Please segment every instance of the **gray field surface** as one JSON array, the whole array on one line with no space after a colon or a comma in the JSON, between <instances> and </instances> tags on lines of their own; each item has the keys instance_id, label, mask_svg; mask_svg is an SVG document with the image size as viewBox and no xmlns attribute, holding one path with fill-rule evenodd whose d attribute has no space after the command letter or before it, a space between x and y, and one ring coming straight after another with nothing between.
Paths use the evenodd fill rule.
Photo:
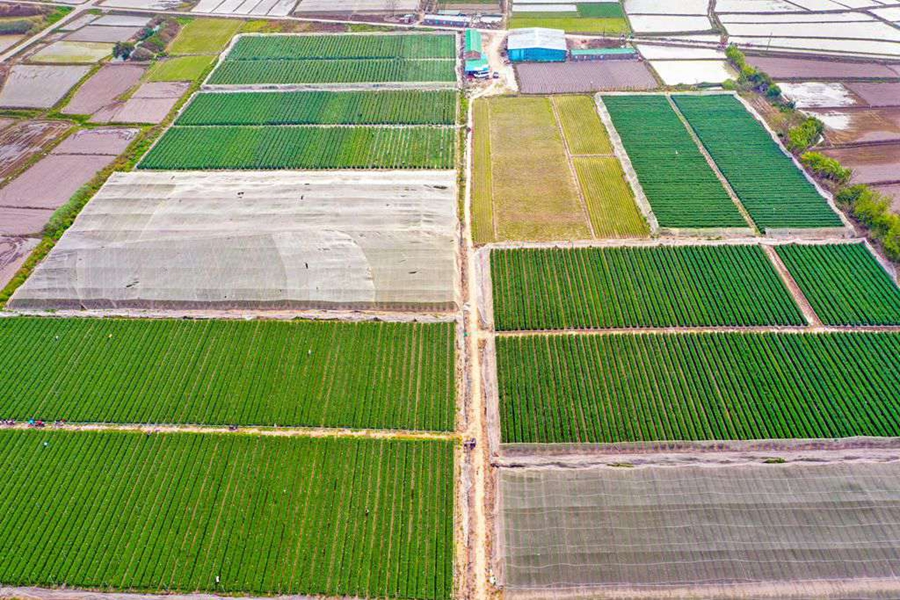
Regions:
<instances>
[{"instance_id":1,"label":"gray field surface","mask_svg":"<svg viewBox=\"0 0 900 600\"><path fill-rule=\"evenodd\" d=\"M0 108L50 108L55 104L83 77L90 71L90 66L53 66L15 65L11 70L9 75L0 92Z\"/></svg>"},{"instance_id":2,"label":"gray field surface","mask_svg":"<svg viewBox=\"0 0 900 600\"><path fill-rule=\"evenodd\" d=\"M590 597L649 598L667 590L670 598L741 597L739 586L789 586L790 597L826 597L822 592L839 583L850 589L868 590L874 580L900 587L895 575L900 553L900 462L820 464L749 464L738 466L663 466L634 468L534 469L505 469L500 476L503 582L511 596L539 592L545 598L568 592ZM711 587L729 590L719 595L701 594Z\"/></svg>"},{"instance_id":3,"label":"gray field surface","mask_svg":"<svg viewBox=\"0 0 900 600\"><path fill-rule=\"evenodd\" d=\"M362 173L358 172L116 173L91 201L45 261L18 292L10 306L41 308L116 307L163 308L376 308L450 310L456 305L456 191L454 171Z\"/></svg>"}]
</instances>

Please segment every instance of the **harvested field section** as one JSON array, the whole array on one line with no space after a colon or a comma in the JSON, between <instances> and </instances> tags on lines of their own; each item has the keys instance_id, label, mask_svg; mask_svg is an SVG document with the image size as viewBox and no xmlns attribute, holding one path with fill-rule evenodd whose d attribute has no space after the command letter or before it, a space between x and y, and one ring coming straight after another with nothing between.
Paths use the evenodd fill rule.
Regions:
<instances>
[{"instance_id":1,"label":"harvested field section","mask_svg":"<svg viewBox=\"0 0 900 600\"><path fill-rule=\"evenodd\" d=\"M824 154L836 159L844 166L852 169L853 173L851 179L851 183L900 183L900 171L897 166L900 162L900 142L881 145L843 148L824 150Z\"/></svg>"},{"instance_id":2,"label":"harvested field section","mask_svg":"<svg viewBox=\"0 0 900 600\"><path fill-rule=\"evenodd\" d=\"M448 127L414 127L392 128L365 126L322 128L313 126L260 126L184 127L171 127L140 164L141 169L167 170L322 169L453 169L455 165L455 129Z\"/></svg>"},{"instance_id":3,"label":"harvested field section","mask_svg":"<svg viewBox=\"0 0 900 600\"><path fill-rule=\"evenodd\" d=\"M492 164L490 120L490 103L484 100L473 103L473 115L474 129L472 134L473 143L472 204L472 234L474 243L479 244L494 242L493 189Z\"/></svg>"},{"instance_id":4,"label":"harvested field section","mask_svg":"<svg viewBox=\"0 0 900 600\"><path fill-rule=\"evenodd\" d=\"M632 61L585 61L583 62L549 63L529 63L517 64L515 68L520 90L527 94L583 93L602 91L631 91L650 90L658 87L658 83L644 62Z\"/></svg>"},{"instance_id":5,"label":"harvested field section","mask_svg":"<svg viewBox=\"0 0 900 600\"><path fill-rule=\"evenodd\" d=\"M3 507L0 518L0 580L13 585L65 586L102 589L263 594L296 594L449 600L452 588L453 522L453 445L449 442L225 435L175 434L150 435L124 432L0 431L0 463L6 466Z\"/></svg>"},{"instance_id":6,"label":"harvested field section","mask_svg":"<svg viewBox=\"0 0 900 600\"><path fill-rule=\"evenodd\" d=\"M49 108L53 106L67 94L70 89L90 71L90 66L52 66L14 65L2 86L0 93L0 108Z\"/></svg>"},{"instance_id":7,"label":"harvested field section","mask_svg":"<svg viewBox=\"0 0 900 600\"><path fill-rule=\"evenodd\" d=\"M269 426L304 426L449 431L454 427L454 327L453 323L423 324L389 323L191 321L28 318L0 319L0 383L10 394L0 411L0 418L21 420L36 418L52 421Z\"/></svg>"},{"instance_id":8,"label":"harvested field section","mask_svg":"<svg viewBox=\"0 0 900 600\"><path fill-rule=\"evenodd\" d=\"M720 333L658 334L500 337L497 341L501 429L504 443L605 443L712 440L742 440L868 436L897 436L900 432L900 364L894 359L900 351L900 335L889 333L781 334Z\"/></svg>"},{"instance_id":9,"label":"harvested field section","mask_svg":"<svg viewBox=\"0 0 900 600\"><path fill-rule=\"evenodd\" d=\"M674 100L760 230L832 227L843 227L843 223L824 198L808 180L766 130L733 95L673 95Z\"/></svg>"},{"instance_id":10,"label":"harvested field section","mask_svg":"<svg viewBox=\"0 0 900 600\"><path fill-rule=\"evenodd\" d=\"M660 226L666 228L745 228L747 223L698 148L665 96L654 95L602 97Z\"/></svg>"},{"instance_id":11,"label":"harvested field section","mask_svg":"<svg viewBox=\"0 0 900 600\"><path fill-rule=\"evenodd\" d=\"M879 108L877 109L831 110L807 111L821 120L826 125L825 136L828 143L836 145L880 142L900 142L900 108Z\"/></svg>"},{"instance_id":12,"label":"harvested field section","mask_svg":"<svg viewBox=\"0 0 900 600\"><path fill-rule=\"evenodd\" d=\"M490 141L493 188L493 212L499 240L529 240L584 239L590 237L577 189L569 164L561 133L549 98L501 97L477 101L490 103Z\"/></svg>"},{"instance_id":13,"label":"harvested field section","mask_svg":"<svg viewBox=\"0 0 900 600\"><path fill-rule=\"evenodd\" d=\"M146 70L146 66L129 64L110 64L104 66L77 90L74 96L62 110L63 114L70 114L91 115L110 104L138 83Z\"/></svg>"},{"instance_id":14,"label":"harvested field section","mask_svg":"<svg viewBox=\"0 0 900 600\"><path fill-rule=\"evenodd\" d=\"M529 592L546 596L575 589L592 597L639 598L657 597L686 598L888 598L897 596L896 566L900 557L896 541L900 535L900 462L866 462L815 464L796 462L788 464L720 465L685 465L680 467L555 469L505 469L500 472L502 581L512 598Z\"/></svg>"},{"instance_id":15,"label":"harvested field section","mask_svg":"<svg viewBox=\"0 0 900 600\"><path fill-rule=\"evenodd\" d=\"M495 323L496 330L536 330L588 328L798 325L804 324L803 317L784 284L759 246L660 246L660 247L492 250L491 261Z\"/></svg>"},{"instance_id":16,"label":"harvested field section","mask_svg":"<svg viewBox=\"0 0 900 600\"><path fill-rule=\"evenodd\" d=\"M793 245L777 246L776 250L816 313L826 325L900 325L900 289L897 284L878 262L864 244L840 244L836 245Z\"/></svg>"},{"instance_id":17,"label":"harvested field section","mask_svg":"<svg viewBox=\"0 0 900 600\"><path fill-rule=\"evenodd\" d=\"M751 56L747 56L748 63L765 72L777 80L789 79L805 81L863 79L900 79L900 66L893 64L882 64L871 61L856 61L842 60L835 58L794 58L770 56Z\"/></svg>"},{"instance_id":18,"label":"harvested field section","mask_svg":"<svg viewBox=\"0 0 900 600\"><path fill-rule=\"evenodd\" d=\"M593 98L586 96L560 96L553 99L568 146L569 152L574 155L612 154L613 150L606 130L597 113Z\"/></svg>"},{"instance_id":19,"label":"harvested field section","mask_svg":"<svg viewBox=\"0 0 900 600\"><path fill-rule=\"evenodd\" d=\"M454 170L413 172L256 172L192 173L143 171L113 174L11 301L10 306L39 308L120 307L151 308L372 308L446 311L456 307L456 192Z\"/></svg>"},{"instance_id":20,"label":"harvested field section","mask_svg":"<svg viewBox=\"0 0 900 600\"><path fill-rule=\"evenodd\" d=\"M440 82L451 83L457 79L455 60L374 59L370 60L348 59L337 60L323 59L259 59L243 61L226 60L213 72L208 82L211 85L275 85L330 83Z\"/></svg>"},{"instance_id":21,"label":"harvested field section","mask_svg":"<svg viewBox=\"0 0 900 600\"><path fill-rule=\"evenodd\" d=\"M277 125L300 124L358 124L383 125L396 124L453 125L456 121L457 93L451 90L429 91L405 90L391 91L372 91L330 92L264 92L202 93L195 96L189 105L179 116L176 125Z\"/></svg>"},{"instance_id":22,"label":"harvested field section","mask_svg":"<svg viewBox=\"0 0 900 600\"><path fill-rule=\"evenodd\" d=\"M588 210L595 236L601 238L648 237L650 232L647 222L636 205L632 189L626 180L619 161L616 157L583 157L574 159L574 165Z\"/></svg>"},{"instance_id":23,"label":"harvested field section","mask_svg":"<svg viewBox=\"0 0 900 600\"><path fill-rule=\"evenodd\" d=\"M125 103L113 103L95 114L92 120L98 122L125 123L160 123L168 116L179 100L189 90L190 82L154 82L144 82Z\"/></svg>"}]
</instances>

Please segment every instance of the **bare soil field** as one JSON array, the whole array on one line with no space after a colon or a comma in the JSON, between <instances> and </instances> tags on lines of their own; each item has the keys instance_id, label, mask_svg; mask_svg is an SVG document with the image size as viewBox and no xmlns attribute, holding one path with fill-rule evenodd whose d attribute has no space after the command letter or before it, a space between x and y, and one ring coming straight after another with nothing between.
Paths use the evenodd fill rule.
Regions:
<instances>
[{"instance_id":1,"label":"bare soil field","mask_svg":"<svg viewBox=\"0 0 900 600\"><path fill-rule=\"evenodd\" d=\"M515 66L520 89L523 93L538 94L567 93L581 93L601 91L628 91L656 89L658 85L645 63L633 61L587 61L583 62L551 63L528 63Z\"/></svg>"},{"instance_id":2,"label":"bare soil field","mask_svg":"<svg viewBox=\"0 0 900 600\"><path fill-rule=\"evenodd\" d=\"M900 141L900 108L884 108L880 109L809 111L825 123L826 127L825 135L827 142L834 145L868 143L891 141Z\"/></svg>"},{"instance_id":3,"label":"bare soil field","mask_svg":"<svg viewBox=\"0 0 900 600\"><path fill-rule=\"evenodd\" d=\"M0 236L0 290L4 287L15 274L27 257L30 252L37 244L38 240L34 238L12 237L8 237Z\"/></svg>"},{"instance_id":4,"label":"bare soil field","mask_svg":"<svg viewBox=\"0 0 900 600\"><path fill-rule=\"evenodd\" d=\"M0 206L22 208L55 209L67 202L76 191L91 180L96 173L111 163L140 132L135 129L100 129L83 130L68 138L50 153L0 190Z\"/></svg>"},{"instance_id":5,"label":"bare soil field","mask_svg":"<svg viewBox=\"0 0 900 600\"><path fill-rule=\"evenodd\" d=\"M52 214L54 210L46 209L26 209L0 206L0 235L13 236L22 236L40 233Z\"/></svg>"},{"instance_id":6,"label":"bare soil field","mask_svg":"<svg viewBox=\"0 0 900 600\"><path fill-rule=\"evenodd\" d=\"M845 85L870 106L875 107L893 107L900 106L900 83L896 82L875 83L863 82L851 82Z\"/></svg>"},{"instance_id":7,"label":"bare soil field","mask_svg":"<svg viewBox=\"0 0 900 600\"><path fill-rule=\"evenodd\" d=\"M900 64L885 64L873 62L852 61L836 59L803 58L747 56L748 63L764 71L777 80L801 80L805 81L816 80L881 79L900 79Z\"/></svg>"},{"instance_id":8,"label":"bare soil field","mask_svg":"<svg viewBox=\"0 0 900 600\"><path fill-rule=\"evenodd\" d=\"M93 114L110 104L117 98L136 85L146 70L146 66L131 64L110 64L104 66L86 82L80 87L71 100L61 111L66 114L81 114L86 115Z\"/></svg>"},{"instance_id":9,"label":"bare soil field","mask_svg":"<svg viewBox=\"0 0 900 600\"><path fill-rule=\"evenodd\" d=\"M90 66L54 66L14 65L11 70L0 92L0 108L49 108L56 104L77 82L89 72Z\"/></svg>"},{"instance_id":10,"label":"bare soil field","mask_svg":"<svg viewBox=\"0 0 900 600\"><path fill-rule=\"evenodd\" d=\"M853 169L852 183L900 183L900 144L886 144L884 145L831 149L823 152L829 156L838 160L846 167Z\"/></svg>"},{"instance_id":11,"label":"bare soil field","mask_svg":"<svg viewBox=\"0 0 900 600\"><path fill-rule=\"evenodd\" d=\"M61 121L23 120L0 132L0 178L5 178L12 174L24 165L27 161L65 133L73 125L69 122Z\"/></svg>"},{"instance_id":12,"label":"bare soil field","mask_svg":"<svg viewBox=\"0 0 900 600\"><path fill-rule=\"evenodd\" d=\"M99 111L95 114L92 120L97 122L116 123L147 123L156 124L164 120L183 94L190 88L190 82L149 82L143 84L127 101L110 105Z\"/></svg>"}]
</instances>

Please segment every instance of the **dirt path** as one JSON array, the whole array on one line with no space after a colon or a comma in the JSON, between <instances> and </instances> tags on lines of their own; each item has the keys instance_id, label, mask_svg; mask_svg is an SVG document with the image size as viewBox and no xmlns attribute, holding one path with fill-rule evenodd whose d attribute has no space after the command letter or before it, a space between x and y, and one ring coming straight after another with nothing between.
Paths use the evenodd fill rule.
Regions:
<instances>
[{"instance_id":1,"label":"dirt path","mask_svg":"<svg viewBox=\"0 0 900 600\"><path fill-rule=\"evenodd\" d=\"M763 248L776 271L793 296L808 323L813 327L823 327L823 323L814 310L812 306L806 297L780 257L772 246L767 246Z\"/></svg>"},{"instance_id":2,"label":"dirt path","mask_svg":"<svg viewBox=\"0 0 900 600\"><path fill-rule=\"evenodd\" d=\"M178 425L109 424L101 423L73 423L57 424L48 424L40 430L85 431L124 431L151 434L191 433L198 434L237 434L282 437L309 437L313 438L336 437L382 439L441 440L457 440L459 435L449 432L436 432L315 427L238 427L234 428L214 426ZM13 429L17 430L36 429L27 423L23 422L12 425L2 425L0 429Z\"/></svg>"}]
</instances>

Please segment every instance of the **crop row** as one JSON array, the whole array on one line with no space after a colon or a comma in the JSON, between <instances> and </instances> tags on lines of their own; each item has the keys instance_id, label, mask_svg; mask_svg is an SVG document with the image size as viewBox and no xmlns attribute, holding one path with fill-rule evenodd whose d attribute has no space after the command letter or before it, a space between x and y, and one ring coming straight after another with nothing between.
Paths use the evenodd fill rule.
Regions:
<instances>
[{"instance_id":1,"label":"crop row","mask_svg":"<svg viewBox=\"0 0 900 600\"><path fill-rule=\"evenodd\" d=\"M667 99L659 95L643 95L623 96L618 95L602 97L660 226L667 228L719 228L748 227L746 222Z\"/></svg>"},{"instance_id":2,"label":"crop row","mask_svg":"<svg viewBox=\"0 0 900 600\"><path fill-rule=\"evenodd\" d=\"M697 96L693 95L674 95L673 99L719 168L758 227L763 230L789 228L843 227L841 220L824 199L763 127L736 98L730 95Z\"/></svg>"},{"instance_id":3,"label":"crop row","mask_svg":"<svg viewBox=\"0 0 900 600\"><path fill-rule=\"evenodd\" d=\"M838 244L834 245L784 245L776 247L777 252L816 313L826 325L900 325L900 288L863 244Z\"/></svg>"},{"instance_id":4,"label":"crop row","mask_svg":"<svg viewBox=\"0 0 900 600\"><path fill-rule=\"evenodd\" d=\"M276 322L17 318L0 320L0 387L6 400L0 404L0 418L58 420L93 422L270 425L439 430L448 431L454 428L454 333L452 324L354 323L324 322Z\"/></svg>"},{"instance_id":5,"label":"crop row","mask_svg":"<svg viewBox=\"0 0 900 600\"><path fill-rule=\"evenodd\" d=\"M900 435L900 335L889 333L787 334L689 334L594 335L502 337L497 340L497 350L502 440L507 443L546 443L577 442L605 443L689 440L733 440Z\"/></svg>"},{"instance_id":6,"label":"crop row","mask_svg":"<svg viewBox=\"0 0 900 600\"><path fill-rule=\"evenodd\" d=\"M790 293L759 246L664 246L660 247L493 250L490 255L495 327L499 330L542 330L546 329L700 326L799 325L806 323Z\"/></svg>"},{"instance_id":7,"label":"crop row","mask_svg":"<svg viewBox=\"0 0 900 600\"><path fill-rule=\"evenodd\" d=\"M133 432L0 431L0 458L5 478L0 490L0 582L12 585L66 586L93 589L265 595L288 594L450 600L452 587L453 543L453 449L452 442L192 434L149 435Z\"/></svg>"},{"instance_id":8,"label":"crop row","mask_svg":"<svg viewBox=\"0 0 900 600\"><path fill-rule=\"evenodd\" d=\"M369 59L410 58L415 59L438 58L454 58L456 53L456 36L450 35L414 34L410 35L279 35L243 36L237 41L227 57L228 60L293 59Z\"/></svg>"},{"instance_id":9,"label":"crop row","mask_svg":"<svg viewBox=\"0 0 900 600\"><path fill-rule=\"evenodd\" d=\"M322 91L274 92L203 93L196 95L177 121L177 125L275 125L298 124L398 124L451 125L456 122L456 94L453 90L425 91L410 90L388 91L371 91L326 92Z\"/></svg>"},{"instance_id":10,"label":"crop row","mask_svg":"<svg viewBox=\"0 0 900 600\"><path fill-rule=\"evenodd\" d=\"M455 128L423 126L399 127L360 126L346 127L286 126L263 126L177 127L170 128L139 165L143 169L183 170L202 169L362 169L368 168L417 169L451 169L455 167Z\"/></svg>"},{"instance_id":11,"label":"crop row","mask_svg":"<svg viewBox=\"0 0 900 600\"><path fill-rule=\"evenodd\" d=\"M644 217L638 208L630 185L626 180L619 161L616 157L576 157L573 162L591 220L594 236L601 238L647 237L649 233L649 228Z\"/></svg>"},{"instance_id":12,"label":"crop row","mask_svg":"<svg viewBox=\"0 0 900 600\"><path fill-rule=\"evenodd\" d=\"M455 60L374 59L370 60L354 59L332 60L284 59L268 59L264 60L225 60L210 76L209 85L277 85L319 83L377 83L400 82L454 82L457 76Z\"/></svg>"}]
</instances>

